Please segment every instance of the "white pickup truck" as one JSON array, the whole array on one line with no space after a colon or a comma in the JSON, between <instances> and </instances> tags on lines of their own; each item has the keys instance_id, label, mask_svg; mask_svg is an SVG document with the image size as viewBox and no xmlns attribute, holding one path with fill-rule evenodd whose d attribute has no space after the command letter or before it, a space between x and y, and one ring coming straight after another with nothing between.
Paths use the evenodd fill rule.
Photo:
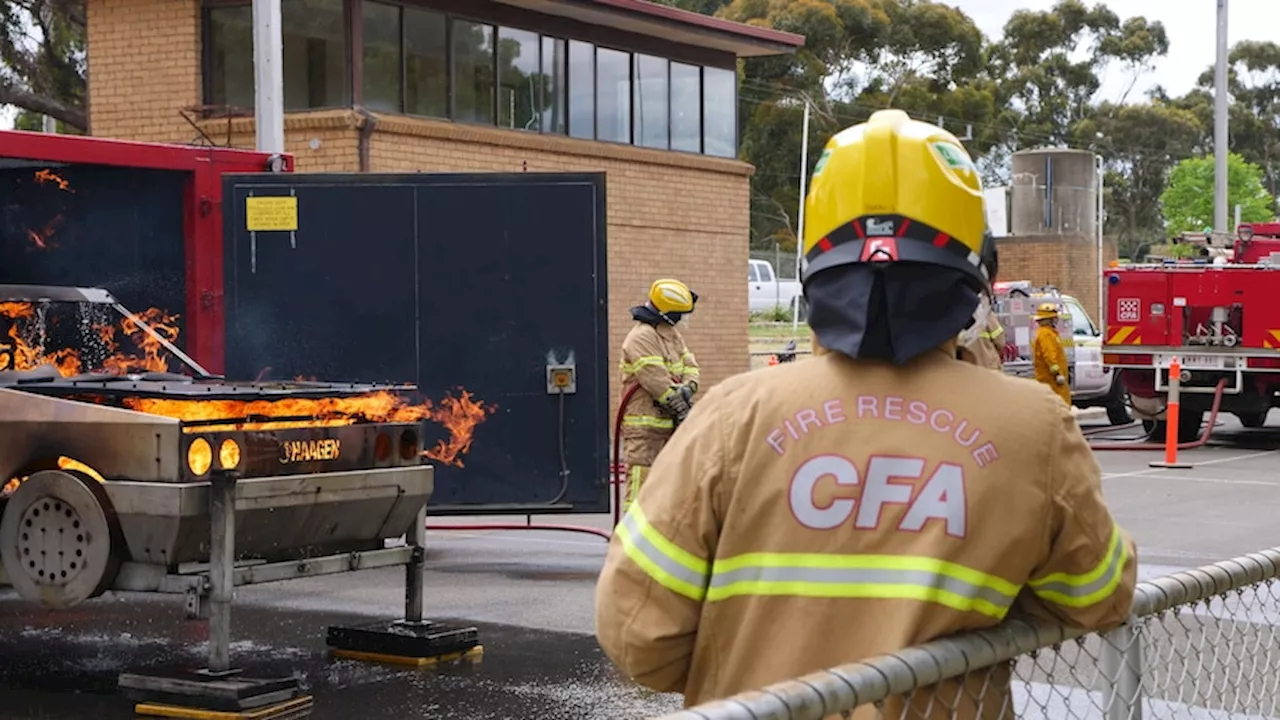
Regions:
<instances>
[{"instance_id":1,"label":"white pickup truck","mask_svg":"<svg viewBox=\"0 0 1280 720\"><path fill-rule=\"evenodd\" d=\"M780 280L769 261L750 259L748 271L749 297L749 312L767 312L779 307L790 313L801 294L801 284L795 280Z\"/></svg>"}]
</instances>

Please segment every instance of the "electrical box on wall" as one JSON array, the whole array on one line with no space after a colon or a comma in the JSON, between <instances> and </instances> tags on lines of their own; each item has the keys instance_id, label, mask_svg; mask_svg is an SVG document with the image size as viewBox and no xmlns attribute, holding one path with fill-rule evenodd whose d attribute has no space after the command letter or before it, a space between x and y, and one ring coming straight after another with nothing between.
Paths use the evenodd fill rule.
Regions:
<instances>
[{"instance_id":1,"label":"electrical box on wall","mask_svg":"<svg viewBox=\"0 0 1280 720\"><path fill-rule=\"evenodd\" d=\"M574 364L547 364L547 394L576 394L576 373Z\"/></svg>"}]
</instances>

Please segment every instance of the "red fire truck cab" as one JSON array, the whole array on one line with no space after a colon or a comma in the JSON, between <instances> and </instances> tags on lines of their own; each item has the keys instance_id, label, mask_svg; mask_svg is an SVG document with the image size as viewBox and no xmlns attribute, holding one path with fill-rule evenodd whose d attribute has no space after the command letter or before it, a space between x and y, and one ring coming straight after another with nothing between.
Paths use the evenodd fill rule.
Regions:
<instances>
[{"instance_id":1,"label":"red fire truck cab","mask_svg":"<svg viewBox=\"0 0 1280 720\"><path fill-rule=\"evenodd\" d=\"M1104 271L1106 303L1104 363L1119 370L1136 415L1159 431L1167 401L1169 361L1176 355L1181 364L1179 437L1183 442L1195 438L1212 403L1217 384L1225 379L1221 410L1236 415L1245 427L1262 426L1280 388L1280 232L1280 223L1242 224L1237 231L1232 261L1222 258L1117 267Z\"/></svg>"}]
</instances>

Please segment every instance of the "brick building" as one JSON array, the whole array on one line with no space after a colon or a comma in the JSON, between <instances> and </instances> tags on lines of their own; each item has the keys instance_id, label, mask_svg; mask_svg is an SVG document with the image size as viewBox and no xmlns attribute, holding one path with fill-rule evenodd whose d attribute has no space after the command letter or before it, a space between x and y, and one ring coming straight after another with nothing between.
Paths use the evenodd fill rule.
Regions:
<instances>
[{"instance_id":1,"label":"brick building","mask_svg":"<svg viewBox=\"0 0 1280 720\"><path fill-rule=\"evenodd\" d=\"M633 0L282 0L285 137L299 172L606 171L611 343L616 349L630 324L627 308L642 297L653 277L672 275L688 281L704 297L688 335L711 382L747 368L747 265L751 166L737 159L737 58L793 53L804 38ZM87 0L90 130L96 136L184 143L200 140L238 147L254 146L252 26L250 0Z\"/></svg>"}]
</instances>

